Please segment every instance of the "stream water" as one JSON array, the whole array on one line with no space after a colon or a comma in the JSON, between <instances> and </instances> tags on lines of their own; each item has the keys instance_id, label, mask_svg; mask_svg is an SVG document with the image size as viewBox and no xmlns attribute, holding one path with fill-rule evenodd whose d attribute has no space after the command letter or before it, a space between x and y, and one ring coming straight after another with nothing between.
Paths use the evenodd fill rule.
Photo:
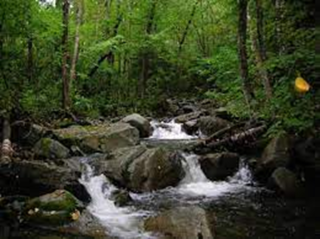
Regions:
<instances>
[{"instance_id":1,"label":"stream water","mask_svg":"<svg viewBox=\"0 0 320 239\"><path fill-rule=\"evenodd\" d=\"M245 158L241 159L238 172L233 176L224 181L214 182L208 180L203 173L198 162L198 155L184 154L182 164L186 174L184 178L177 187L168 188L150 193L137 194L131 193L131 197L135 200L132 207L117 207L110 198L113 191L117 189L103 175L95 176L88 165L86 173L82 175L81 181L93 199L88 208L93 215L97 217L111 235L117 238L131 239L140 238L157 238L151 234L143 231L142 227L144 219L155 214L163 208L172 208L178 206L196 204L215 214L217 219L216 232L216 238L226 239L247 238L261 239L274 238L320 238L320 219L320 209L319 203L315 202L313 198L307 199L284 199L267 190L256 185L248 168L245 163ZM161 140L188 140L196 137L188 135L182 131L181 125L174 122L164 123L153 121L154 132L150 138Z\"/></svg>"}]
</instances>

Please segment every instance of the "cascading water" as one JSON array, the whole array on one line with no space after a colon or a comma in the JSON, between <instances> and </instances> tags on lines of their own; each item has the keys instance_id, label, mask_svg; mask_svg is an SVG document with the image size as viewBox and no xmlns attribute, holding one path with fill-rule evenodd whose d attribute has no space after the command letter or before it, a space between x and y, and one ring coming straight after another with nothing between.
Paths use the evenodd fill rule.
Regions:
<instances>
[{"instance_id":1,"label":"cascading water","mask_svg":"<svg viewBox=\"0 0 320 239\"><path fill-rule=\"evenodd\" d=\"M198 160L198 156L193 154L184 154L185 161L182 162L186 175L178 187L178 192L183 194L187 194L191 196L201 196L214 197L222 195L229 192L236 191L253 182L250 171L246 165L244 164L244 160L241 160L239 167L239 171L232 177L226 181L213 182L207 179L200 167Z\"/></svg>"},{"instance_id":2,"label":"cascading water","mask_svg":"<svg viewBox=\"0 0 320 239\"><path fill-rule=\"evenodd\" d=\"M93 215L99 219L103 226L105 226L109 234L116 236L120 238L130 239L139 238L153 238L149 233L145 233L141 230L142 226L141 223L143 222L142 218L146 216L148 212L140 211L135 211L134 208L126 207L117 207L114 202L110 198L113 191L117 190L117 188L111 184L107 178L104 175L94 176L92 168L88 165L86 165L87 170L81 177L80 181L85 187L92 199L88 209Z\"/></svg>"},{"instance_id":3,"label":"cascading water","mask_svg":"<svg viewBox=\"0 0 320 239\"><path fill-rule=\"evenodd\" d=\"M197 137L189 135L183 131L182 126L182 124L177 123L173 120L168 123L160 122L156 121L152 121L150 122L153 129L153 133L151 137L149 138L154 139L193 139Z\"/></svg>"},{"instance_id":4,"label":"cascading water","mask_svg":"<svg viewBox=\"0 0 320 239\"><path fill-rule=\"evenodd\" d=\"M103 175L95 176L91 167L86 164L87 170L81 177L80 181L86 188L92 199L88 209L93 215L97 217L106 228L108 233L113 236L126 239L143 238L155 238L154 236L142 230L143 219L152 212L140 211L132 207L117 207L111 199L111 195L117 188L111 184L107 178ZM169 188L150 193L138 194L131 194L132 198L143 205L154 203L158 200L160 201L167 196L171 198L178 198L182 195L184 202L192 202L192 198L196 198L200 196L208 199L218 197L230 192L235 192L240 189L243 189L245 185L251 184L252 180L250 172L242 159L241 161L239 171L227 181L215 182L208 180L202 171L198 160L199 156L192 154L183 154L182 165L186 174L184 178L176 188ZM153 121L154 132L151 138L156 139L184 139L189 140L197 137L188 135L182 131L181 124L174 123L174 121L167 123L158 123Z\"/></svg>"}]
</instances>

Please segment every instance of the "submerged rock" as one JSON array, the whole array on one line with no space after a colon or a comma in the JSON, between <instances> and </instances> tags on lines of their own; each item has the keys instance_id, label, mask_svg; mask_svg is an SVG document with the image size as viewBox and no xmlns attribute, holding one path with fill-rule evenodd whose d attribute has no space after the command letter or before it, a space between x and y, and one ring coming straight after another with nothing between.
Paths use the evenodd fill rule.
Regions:
<instances>
[{"instance_id":1,"label":"submerged rock","mask_svg":"<svg viewBox=\"0 0 320 239\"><path fill-rule=\"evenodd\" d=\"M182 239L210 239L214 238L215 234L214 230L215 226L215 220L214 215L208 213L203 209L199 207L195 206L190 206L188 207L180 207L165 211L159 214L158 216L147 219L144 224L145 230L159 233L163 236L159 238L173 239L177 238Z\"/></svg>"},{"instance_id":2,"label":"submerged rock","mask_svg":"<svg viewBox=\"0 0 320 239\"><path fill-rule=\"evenodd\" d=\"M78 146L81 150L87 153L102 152L109 152L116 149L123 147L133 146L139 143L139 133L137 129L126 123L116 123L111 125L104 124L96 126L89 126L85 127L79 126L75 126L63 129L58 129L53 132L54 136L61 142L66 145L70 147L74 145Z\"/></svg>"},{"instance_id":3,"label":"submerged rock","mask_svg":"<svg viewBox=\"0 0 320 239\"><path fill-rule=\"evenodd\" d=\"M206 116L199 118L197 125L202 134L209 136L218 131L228 126L230 123L227 121L218 117Z\"/></svg>"},{"instance_id":4,"label":"submerged rock","mask_svg":"<svg viewBox=\"0 0 320 239\"><path fill-rule=\"evenodd\" d=\"M214 154L209 154L204 156L199 159L200 161L201 168L204 173L208 179L213 180L223 180L227 178L228 176L232 176L238 169L239 165L239 155L235 153L216 153Z\"/></svg>"},{"instance_id":5,"label":"submerged rock","mask_svg":"<svg viewBox=\"0 0 320 239\"><path fill-rule=\"evenodd\" d=\"M117 191L113 191L110 199L113 201L114 201L115 205L120 207L127 206L130 202L134 201L133 200L130 195L128 191L126 190L115 190Z\"/></svg>"},{"instance_id":6,"label":"submerged rock","mask_svg":"<svg viewBox=\"0 0 320 239\"><path fill-rule=\"evenodd\" d=\"M62 166L58 166L53 163L49 164L45 162L36 160L30 161L24 160L26 161L18 161L14 162L9 166L0 166L0 190L3 194L10 195L21 195L36 196L51 192L57 189L66 189L73 193L78 198L84 201L88 201L90 197L83 185L79 183L78 179L81 175L81 172L68 168Z\"/></svg>"},{"instance_id":7,"label":"submerged rock","mask_svg":"<svg viewBox=\"0 0 320 239\"><path fill-rule=\"evenodd\" d=\"M36 156L36 157L50 159L57 159L66 158L68 157L70 152L68 148L67 148L63 145L57 141L54 140L50 138L41 138L36 144L34 148L34 152Z\"/></svg>"},{"instance_id":8,"label":"submerged rock","mask_svg":"<svg viewBox=\"0 0 320 239\"><path fill-rule=\"evenodd\" d=\"M295 174L289 170L283 167L279 167L274 171L269 180L269 186L273 188L275 188L285 194L291 196L296 196L302 193L302 187L301 182L300 182Z\"/></svg>"},{"instance_id":9,"label":"submerged rock","mask_svg":"<svg viewBox=\"0 0 320 239\"><path fill-rule=\"evenodd\" d=\"M68 224L79 219L82 211L84 207L82 203L69 192L65 190L57 190L53 192L30 200L26 202L25 211L23 215L23 218L26 222L38 225L47 225L51 226Z\"/></svg>"},{"instance_id":10,"label":"submerged rock","mask_svg":"<svg viewBox=\"0 0 320 239\"><path fill-rule=\"evenodd\" d=\"M271 140L270 142L264 150L262 155L260 159L258 161L257 167L255 171L255 173L258 179L264 181L268 179L276 168L281 167L285 167L289 164L290 160L289 145L289 139L287 135L279 135Z\"/></svg>"},{"instance_id":11,"label":"submerged rock","mask_svg":"<svg viewBox=\"0 0 320 239\"><path fill-rule=\"evenodd\" d=\"M151 132L151 126L149 121L145 118L138 114L132 114L122 119L122 122L127 123L134 127L138 129L140 134L140 137L145 138L150 136Z\"/></svg>"}]
</instances>

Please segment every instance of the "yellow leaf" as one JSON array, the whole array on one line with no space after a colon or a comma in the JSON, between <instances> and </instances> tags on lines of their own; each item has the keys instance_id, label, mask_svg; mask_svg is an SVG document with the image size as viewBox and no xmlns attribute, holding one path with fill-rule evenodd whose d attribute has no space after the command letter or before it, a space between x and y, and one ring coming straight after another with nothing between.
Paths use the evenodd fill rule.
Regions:
<instances>
[{"instance_id":1,"label":"yellow leaf","mask_svg":"<svg viewBox=\"0 0 320 239\"><path fill-rule=\"evenodd\" d=\"M310 89L310 85L301 77L297 77L295 81L295 90L300 93L305 93L309 91Z\"/></svg>"}]
</instances>

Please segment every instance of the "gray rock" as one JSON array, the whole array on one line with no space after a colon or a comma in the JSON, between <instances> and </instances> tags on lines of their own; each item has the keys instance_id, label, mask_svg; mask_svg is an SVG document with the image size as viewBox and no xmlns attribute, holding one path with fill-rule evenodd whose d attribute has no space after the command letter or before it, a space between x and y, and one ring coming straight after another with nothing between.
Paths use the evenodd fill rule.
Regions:
<instances>
[{"instance_id":1,"label":"gray rock","mask_svg":"<svg viewBox=\"0 0 320 239\"><path fill-rule=\"evenodd\" d=\"M287 135L279 135L271 140L270 142L264 150L262 155L260 159L258 159L257 166L256 171L255 169L255 174L259 180L264 181L265 181L270 177L274 170L278 168L279 167L285 167L289 164L290 160L290 155L289 151L290 147L289 143L289 139Z\"/></svg>"},{"instance_id":2,"label":"gray rock","mask_svg":"<svg viewBox=\"0 0 320 239\"><path fill-rule=\"evenodd\" d=\"M66 158L68 157L70 153L69 149L57 141L54 140L50 138L41 138L36 144L34 148L34 152L36 157L42 158L53 159L57 159Z\"/></svg>"},{"instance_id":3,"label":"gray rock","mask_svg":"<svg viewBox=\"0 0 320 239\"><path fill-rule=\"evenodd\" d=\"M66 225L57 229L61 232L74 235L77 236L74 238L88 238L101 239L105 239L112 238L107 235L106 228L102 226L98 219L93 216L88 210L84 210L81 214L79 219L74 221L73 223Z\"/></svg>"},{"instance_id":4,"label":"gray rock","mask_svg":"<svg viewBox=\"0 0 320 239\"><path fill-rule=\"evenodd\" d=\"M139 131L135 128L128 124L124 123L116 123L114 124L104 124L96 126L89 126L83 127L79 126L75 126L63 129L60 129L53 131L53 135L61 142L65 145L70 146L75 145L79 147L83 151L87 153L102 152L109 152L122 147L135 146L139 141Z\"/></svg>"},{"instance_id":5,"label":"gray rock","mask_svg":"<svg viewBox=\"0 0 320 239\"><path fill-rule=\"evenodd\" d=\"M176 186L184 176L184 173L181 162L181 155L174 153L170 153L162 148L153 148L146 151L146 152L136 159L131 163L127 170L129 177L129 188L134 191L151 191L161 189L170 186Z\"/></svg>"},{"instance_id":6,"label":"gray rock","mask_svg":"<svg viewBox=\"0 0 320 239\"><path fill-rule=\"evenodd\" d=\"M198 118L203 115L204 115L204 112L202 111L195 111L197 112L193 112L186 114L180 115L176 117L175 118L175 122L180 123L184 123L189 121L194 120Z\"/></svg>"},{"instance_id":7,"label":"gray rock","mask_svg":"<svg viewBox=\"0 0 320 239\"><path fill-rule=\"evenodd\" d=\"M105 160L97 160L92 163L99 172L104 174L115 184L137 192L150 191L177 185L184 175L180 159L178 155L162 148L153 148L149 149L144 146L134 146L136 147L131 147L119 149L113 152L111 159Z\"/></svg>"},{"instance_id":8,"label":"gray rock","mask_svg":"<svg viewBox=\"0 0 320 239\"><path fill-rule=\"evenodd\" d=\"M211 213L211 215L201 208L197 206L191 206L187 207L180 207L165 211L161 213L155 217L149 218L145 221L144 226L146 230L159 233L164 236L160 237L161 238L172 239L176 238L183 239L211 239L215 237L215 217Z\"/></svg>"},{"instance_id":9,"label":"gray rock","mask_svg":"<svg viewBox=\"0 0 320 239\"><path fill-rule=\"evenodd\" d=\"M0 190L3 194L10 195L21 195L36 196L52 192L57 189L66 189L83 201L89 201L90 197L83 185L80 184L78 180L82 173L63 166L58 166L53 163L49 164L45 162L36 160L30 161L24 160L26 161L14 161L10 166L0 166Z\"/></svg>"},{"instance_id":10,"label":"gray rock","mask_svg":"<svg viewBox=\"0 0 320 239\"><path fill-rule=\"evenodd\" d=\"M295 174L289 170L283 167L279 167L274 171L269 180L269 185L271 188L274 187L282 192L287 195L291 196L295 196L300 195L302 191L302 187L301 182L300 182Z\"/></svg>"},{"instance_id":11,"label":"gray rock","mask_svg":"<svg viewBox=\"0 0 320 239\"><path fill-rule=\"evenodd\" d=\"M145 138L145 137L149 137L151 133L151 126L149 121L145 118L138 114L132 114L122 119L122 122L127 123L134 127L138 129L140 134L140 137Z\"/></svg>"},{"instance_id":12,"label":"gray rock","mask_svg":"<svg viewBox=\"0 0 320 239\"><path fill-rule=\"evenodd\" d=\"M198 123L197 119L189 121L188 121L184 123L182 127L183 127L184 131L188 134L191 135L195 134L198 129L198 127L197 123Z\"/></svg>"},{"instance_id":13,"label":"gray rock","mask_svg":"<svg viewBox=\"0 0 320 239\"><path fill-rule=\"evenodd\" d=\"M216 153L214 154L210 154L203 156L199 159L200 161L201 168L204 173L208 179L213 180L223 180L227 178L225 177L231 176L238 170L239 164L239 155L235 153Z\"/></svg>"},{"instance_id":14,"label":"gray rock","mask_svg":"<svg viewBox=\"0 0 320 239\"><path fill-rule=\"evenodd\" d=\"M197 125L202 134L209 136L218 131L228 126L230 123L227 121L218 117L207 116L203 116L205 117L201 117L198 121L198 123Z\"/></svg>"}]
</instances>

